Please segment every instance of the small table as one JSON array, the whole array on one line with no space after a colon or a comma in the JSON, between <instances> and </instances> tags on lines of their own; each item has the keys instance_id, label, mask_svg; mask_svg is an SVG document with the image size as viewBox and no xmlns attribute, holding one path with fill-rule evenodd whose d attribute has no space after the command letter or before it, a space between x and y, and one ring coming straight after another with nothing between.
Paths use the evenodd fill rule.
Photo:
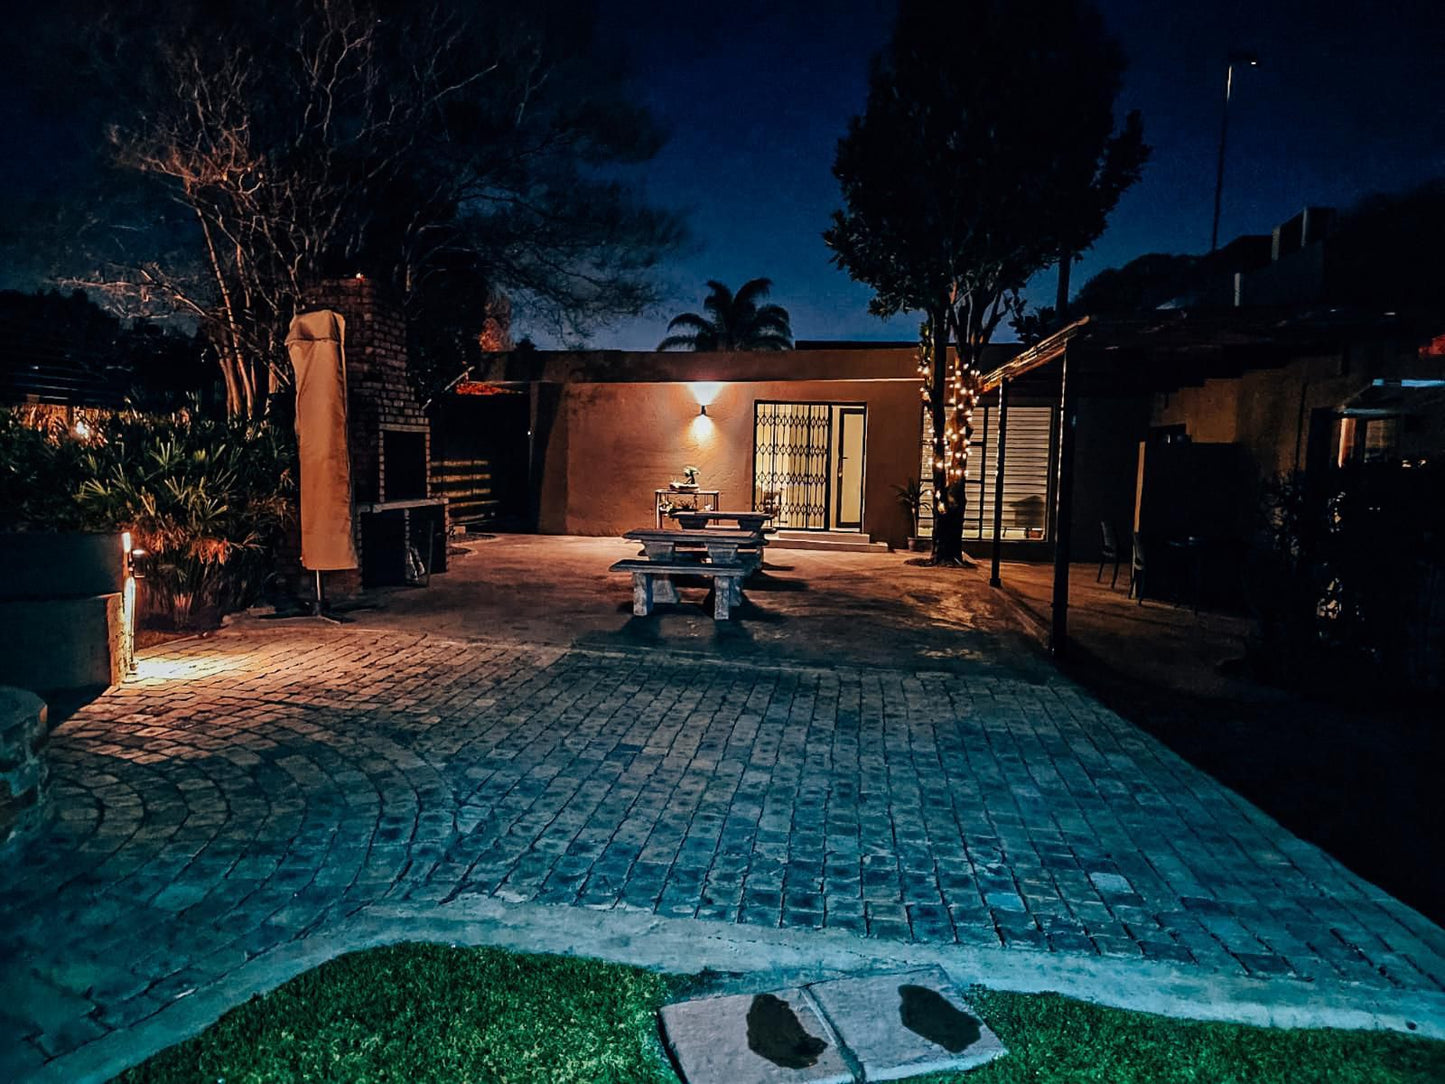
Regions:
<instances>
[{"instance_id":1,"label":"small table","mask_svg":"<svg viewBox=\"0 0 1445 1084\"><path fill-rule=\"evenodd\" d=\"M654 490L655 526L660 529L663 527L663 497L667 498L672 507L678 507L675 501L684 497L691 498L691 509L700 510L704 507L698 503L704 498L710 498L710 502L705 507L710 510L717 510L720 505L720 491L695 489L679 490L668 488L659 488Z\"/></svg>"},{"instance_id":2,"label":"small table","mask_svg":"<svg viewBox=\"0 0 1445 1084\"><path fill-rule=\"evenodd\" d=\"M692 530L705 529L710 522L730 521L737 524L738 529L761 533L766 522L771 518L768 513L750 510L738 511L674 509L668 514L676 520L681 528Z\"/></svg>"}]
</instances>

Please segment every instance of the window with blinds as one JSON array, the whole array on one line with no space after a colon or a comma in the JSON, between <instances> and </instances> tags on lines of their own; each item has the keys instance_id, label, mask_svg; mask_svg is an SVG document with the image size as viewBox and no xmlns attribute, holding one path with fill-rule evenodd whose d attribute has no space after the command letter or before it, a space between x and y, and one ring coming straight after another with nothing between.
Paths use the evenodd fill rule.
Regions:
<instances>
[{"instance_id":1,"label":"window with blinds","mask_svg":"<svg viewBox=\"0 0 1445 1084\"><path fill-rule=\"evenodd\" d=\"M1052 481L1056 439L1055 408L1048 406L1010 406L1007 417L1002 528L1003 538L1014 540L1045 540L1051 537ZM994 477L997 430L997 408L991 405L974 408L975 424L965 478L967 490L964 539L991 539L993 535ZM924 490L919 529L919 537L932 536L932 455L931 430L925 409L921 442L920 475Z\"/></svg>"}]
</instances>

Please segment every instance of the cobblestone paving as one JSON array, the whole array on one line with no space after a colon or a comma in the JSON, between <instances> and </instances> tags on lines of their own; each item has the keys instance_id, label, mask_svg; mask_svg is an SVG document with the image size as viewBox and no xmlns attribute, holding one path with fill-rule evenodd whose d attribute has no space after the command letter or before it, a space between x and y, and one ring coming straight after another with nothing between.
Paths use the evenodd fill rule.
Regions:
<instances>
[{"instance_id":1,"label":"cobblestone paving","mask_svg":"<svg viewBox=\"0 0 1445 1084\"><path fill-rule=\"evenodd\" d=\"M470 894L786 927L832 927L873 937L1170 960L1217 971L1434 991L1445 985L1445 932L1357 878L1061 679L1042 684L972 673L771 666L651 653L601 653L511 644L458 644L392 633L270 628L191 642L142 660L140 675L71 717L53 736L55 828L23 864L0 871L0 1079L23 1078L26 1070L140 1020L268 950L382 900L423 907Z\"/></svg>"}]
</instances>

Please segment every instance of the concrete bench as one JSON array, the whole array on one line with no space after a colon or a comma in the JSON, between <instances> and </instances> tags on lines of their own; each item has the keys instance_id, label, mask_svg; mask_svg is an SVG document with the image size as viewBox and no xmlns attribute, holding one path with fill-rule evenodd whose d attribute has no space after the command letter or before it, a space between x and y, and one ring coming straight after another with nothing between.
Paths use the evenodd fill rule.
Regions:
<instances>
[{"instance_id":1,"label":"concrete bench","mask_svg":"<svg viewBox=\"0 0 1445 1084\"><path fill-rule=\"evenodd\" d=\"M744 545L738 547L730 560L725 557L718 558L719 562L725 565L735 563L743 568L745 575L750 575L761 567L763 560L762 543L751 546ZM714 557L703 544L683 542L675 545L670 559L679 565ZM639 557L651 557L648 548L637 551ZM660 560L669 559L662 556Z\"/></svg>"},{"instance_id":2,"label":"concrete bench","mask_svg":"<svg viewBox=\"0 0 1445 1084\"><path fill-rule=\"evenodd\" d=\"M633 583L633 613L638 616L650 616L654 602L674 602L678 601L673 576L684 575L707 577L714 581L714 620L729 620L731 606L741 602L741 581L748 571L742 564L708 563L688 561L656 561L641 559L616 561L610 571L631 573Z\"/></svg>"}]
</instances>

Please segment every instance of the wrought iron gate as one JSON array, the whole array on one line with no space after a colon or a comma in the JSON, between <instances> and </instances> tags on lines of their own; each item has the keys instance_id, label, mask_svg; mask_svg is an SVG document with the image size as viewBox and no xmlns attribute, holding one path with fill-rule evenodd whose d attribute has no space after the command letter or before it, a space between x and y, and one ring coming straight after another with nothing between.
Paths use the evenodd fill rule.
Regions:
<instances>
[{"instance_id":1,"label":"wrought iron gate","mask_svg":"<svg viewBox=\"0 0 1445 1084\"><path fill-rule=\"evenodd\" d=\"M830 451L832 444L831 405L827 403L794 403L757 401L755 405L754 466L754 509L773 508L774 522L781 527L800 529L827 529L830 503Z\"/></svg>"}]
</instances>

